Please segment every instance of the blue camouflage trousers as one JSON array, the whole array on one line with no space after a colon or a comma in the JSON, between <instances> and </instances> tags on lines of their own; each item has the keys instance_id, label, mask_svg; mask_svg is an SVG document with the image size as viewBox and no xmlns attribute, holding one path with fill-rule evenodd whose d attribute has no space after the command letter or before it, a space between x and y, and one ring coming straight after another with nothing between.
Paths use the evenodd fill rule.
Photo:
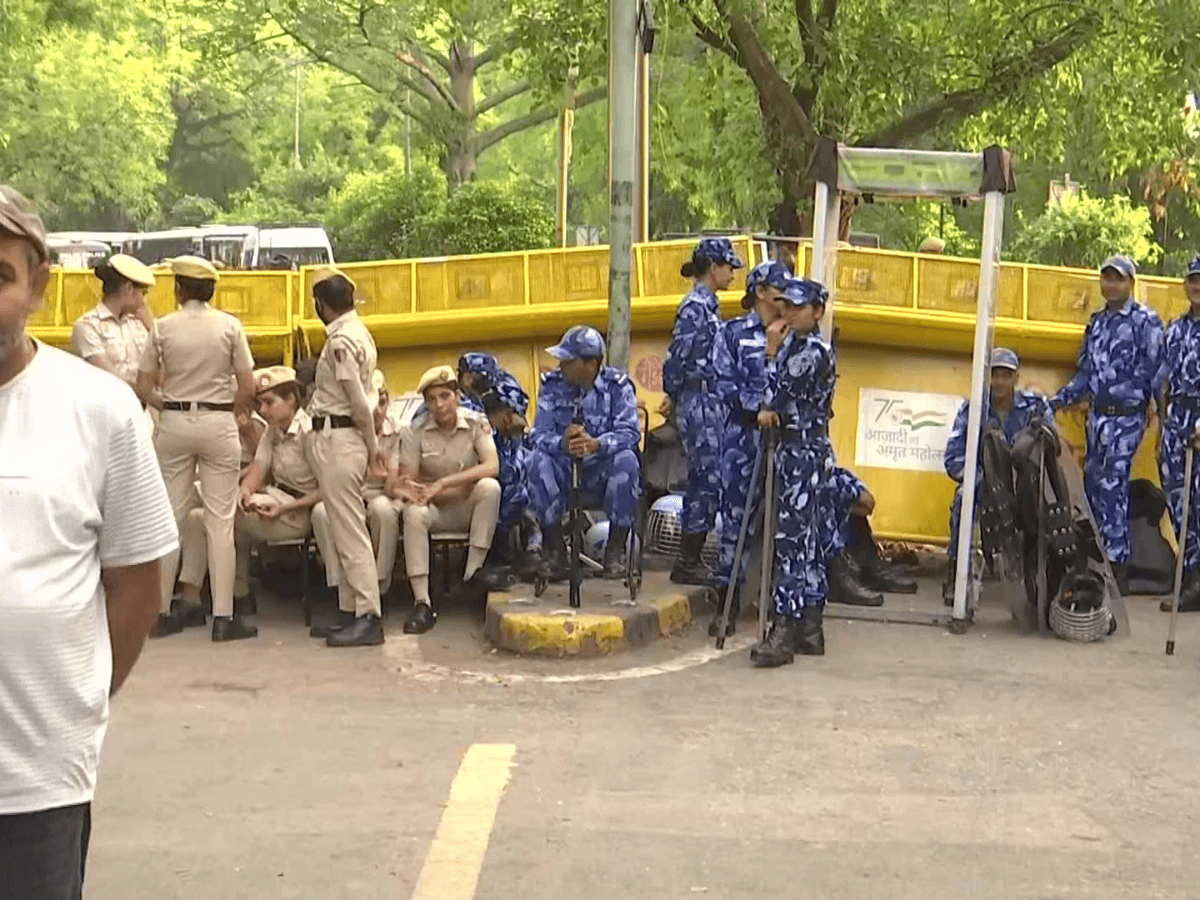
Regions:
<instances>
[{"instance_id":1,"label":"blue camouflage trousers","mask_svg":"<svg viewBox=\"0 0 1200 900\"><path fill-rule=\"evenodd\" d=\"M756 455L762 443L760 430L730 423L723 432L721 463L721 525L718 564L714 580L719 584L730 584L736 547L748 495L753 497L750 509L750 521L737 582L745 579L753 539L758 533L761 520L761 493L762 470L757 483L751 483ZM760 466L765 471L765 459Z\"/></svg>"},{"instance_id":2,"label":"blue camouflage trousers","mask_svg":"<svg viewBox=\"0 0 1200 900\"><path fill-rule=\"evenodd\" d=\"M1187 416L1186 413L1177 417L1174 413L1163 428L1159 464L1161 484L1167 499L1168 509L1177 537L1181 531L1185 470L1185 455L1187 443L1195 429L1194 416ZM1184 549L1184 570L1190 572L1200 567L1200 516L1196 513L1200 505L1200 453L1193 458L1192 484L1189 504L1191 508L1188 523L1188 532Z\"/></svg>"},{"instance_id":3,"label":"blue camouflage trousers","mask_svg":"<svg viewBox=\"0 0 1200 900\"><path fill-rule=\"evenodd\" d=\"M832 560L842 553L846 545L851 513L860 495L866 491L866 486L852 471L835 465L830 471L824 486L827 498L824 506L826 513L822 520L826 528L824 541L826 560Z\"/></svg>"},{"instance_id":4,"label":"blue camouflage trousers","mask_svg":"<svg viewBox=\"0 0 1200 900\"><path fill-rule=\"evenodd\" d=\"M676 412L681 441L688 460L688 488L683 501L681 530L688 533L708 533L713 528L721 494L720 469L721 465L720 444L723 425L720 419L719 405L714 397L702 391L685 390L680 396Z\"/></svg>"},{"instance_id":5,"label":"blue camouflage trousers","mask_svg":"<svg viewBox=\"0 0 1200 900\"><path fill-rule=\"evenodd\" d=\"M828 466L830 456L827 449L785 441L777 445L776 466L779 487L778 516L775 544L776 582L774 592L774 606L777 614L798 618L804 607L824 608L828 592L829 524L834 512L829 507L831 493L827 483L830 473Z\"/></svg>"},{"instance_id":6,"label":"blue camouflage trousers","mask_svg":"<svg viewBox=\"0 0 1200 900\"><path fill-rule=\"evenodd\" d=\"M499 473L498 478L501 488L501 496L498 523L501 527L510 526L519 521L529 502L529 495L527 474L528 450L520 439L512 437L497 437L495 442L499 461Z\"/></svg>"},{"instance_id":7,"label":"blue camouflage trousers","mask_svg":"<svg viewBox=\"0 0 1200 900\"><path fill-rule=\"evenodd\" d=\"M1087 451L1085 469L1085 489L1089 503L1096 518L1101 541L1110 560L1115 563L1128 563L1130 553L1128 513L1131 466L1145 429L1145 418L1141 415L1116 416L1089 414L1086 427Z\"/></svg>"},{"instance_id":8,"label":"blue camouflage trousers","mask_svg":"<svg viewBox=\"0 0 1200 900\"><path fill-rule=\"evenodd\" d=\"M609 457L588 457L581 460L580 491L583 508L593 508L599 503L613 528L630 528L635 524L640 487L639 459L635 450L622 450ZM534 448L529 455L529 498L542 529L560 524L571 503L571 461L565 453L548 453Z\"/></svg>"}]
</instances>

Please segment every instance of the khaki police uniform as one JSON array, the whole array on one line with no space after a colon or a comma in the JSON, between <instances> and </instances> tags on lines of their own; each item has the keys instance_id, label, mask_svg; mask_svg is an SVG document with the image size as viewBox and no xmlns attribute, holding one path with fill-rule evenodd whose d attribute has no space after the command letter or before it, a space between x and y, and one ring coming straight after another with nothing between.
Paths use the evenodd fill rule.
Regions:
<instances>
[{"instance_id":1,"label":"khaki police uniform","mask_svg":"<svg viewBox=\"0 0 1200 900\"><path fill-rule=\"evenodd\" d=\"M226 617L233 615L233 585L235 574L234 523L238 497L240 444L233 410L235 373L252 373L254 364L240 320L201 301L186 301L182 308L159 319L150 335L139 366L140 373L165 376L162 391L164 403L156 443L159 462L180 530L188 511L188 499L198 470L214 615ZM175 275L216 280L216 272L207 261L182 256L171 263ZM169 613L177 558L174 554L161 566L162 613Z\"/></svg>"},{"instance_id":2,"label":"khaki police uniform","mask_svg":"<svg viewBox=\"0 0 1200 900\"><path fill-rule=\"evenodd\" d=\"M327 338L317 363L313 394L309 407L314 429L309 438L309 452L322 494L337 553L339 593L344 609L353 608L357 617L382 615L375 556L366 520L364 492L369 456L367 445L352 417L353 407L342 380L359 379L372 408L377 398L371 384L377 361L377 350L373 339L353 308L326 325Z\"/></svg>"},{"instance_id":3,"label":"khaki police uniform","mask_svg":"<svg viewBox=\"0 0 1200 900\"><path fill-rule=\"evenodd\" d=\"M469 546L485 552L490 548L497 522L501 494L499 482L494 478L483 478L470 488L453 488L440 492L430 505L407 503L403 510L406 571L410 579L429 576L429 535L442 532L469 532ZM484 415L459 407L454 430L448 433L440 429L428 411L414 421L403 437L400 456L400 467L406 471L416 471L421 481L431 481L477 466L489 455L496 455L492 427Z\"/></svg>"},{"instance_id":4,"label":"khaki police uniform","mask_svg":"<svg viewBox=\"0 0 1200 900\"><path fill-rule=\"evenodd\" d=\"M364 489L364 498L367 504L367 521L376 553L377 574L381 595L390 589L400 534L400 518L404 501L400 498L391 498L385 492L386 479L368 473ZM389 471L395 471L399 464L400 450L403 428L399 419L400 405L390 402L381 427L377 433L378 448ZM373 385L377 390L386 391L382 375L377 369Z\"/></svg>"}]
</instances>

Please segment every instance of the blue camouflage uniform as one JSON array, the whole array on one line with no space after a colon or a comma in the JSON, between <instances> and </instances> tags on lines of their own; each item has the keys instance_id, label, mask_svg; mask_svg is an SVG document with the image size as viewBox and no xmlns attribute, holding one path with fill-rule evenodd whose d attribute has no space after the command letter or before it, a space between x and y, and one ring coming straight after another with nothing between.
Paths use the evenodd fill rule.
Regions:
<instances>
[{"instance_id":1,"label":"blue camouflage uniform","mask_svg":"<svg viewBox=\"0 0 1200 900\"><path fill-rule=\"evenodd\" d=\"M1101 541L1111 562L1127 564L1130 551L1128 521L1129 486L1132 461L1143 436L1147 419L1146 406L1160 389L1163 357L1164 329L1156 312L1130 298L1116 310L1106 308L1094 313L1088 323L1078 355L1076 375L1050 400L1052 409L1070 406L1087 397L1091 402L1086 428L1085 490L1097 522ZM1115 257L1103 264L1133 278L1133 263L1122 257Z\"/></svg>"},{"instance_id":2,"label":"blue camouflage uniform","mask_svg":"<svg viewBox=\"0 0 1200 900\"><path fill-rule=\"evenodd\" d=\"M722 323L714 344L713 357L714 385L722 406L724 425L721 438L721 526L718 564L714 579L717 584L729 585L748 492L753 492L750 526L747 532L747 548L757 532L760 485L751 483L755 459L762 442L756 419L766 388L766 329L756 310L752 308L748 313ZM764 283L783 291L791 275L786 266L777 262L766 262L753 269L747 279L747 298L751 300L758 285ZM745 577L749 554L744 551L738 581Z\"/></svg>"},{"instance_id":3,"label":"blue camouflage uniform","mask_svg":"<svg viewBox=\"0 0 1200 900\"><path fill-rule=\"evenodd\" d=\"M828 592L828 568L832 531L840 530L829 524L837 515L830 505L837 489L829 484L833 468L833 452L828 429L836 372L834 351L818 330L807 334L791 333L774 360L767 360L767 388L763 398L765 406L779 414L781 422L776 449L776 471L779 485L775 563L777 572L774 599L776 614L798 619L804 607L824 608ZM797 278L788 284L788 302L825 302L826 292L818 283Z\"/></svg>"},{"instance_id":4,"label":"blue camouflage uniform","mask_svg":"<svg viewBox=\"0 0 1200 900\"><path fill-rule=\"evenodd\" d=\"M1162 487L1166 494L1176 536L1181 530L1186 446L1195 434L1200 420L1200 321L1189 312L1173 320L1166 330L1163 375L1167 404L1162 426L1162 440L1158 462ZM1190 502L1191 509L1184 555L1184 570L1191 573L1200 566L1200 519L1196 512L1200 504L1200 461L1194 461ZM1200 275L1200 255L1188 267L1188 277Z\"/></svg>"},{"instance_id":5,"label":"blue camouflage uniform","mask_svg":"<svg viewBox=\"0 0 1200 900\"><path fill-rule=\"evenodd\" d=\"M850 470L835 465L830 471L826 485L827 497L821 506L828 511L823 523L828 526L823 546L826 560L833 560L842 553L846 546L851 514L861 495L867 491L866 485Z\"/></svg>"},{"instance_id":6,"label":"blue camouflage uniform","mask_svg":"<svg viewBox=\"0 0 1200 900\"><path fill-rule=\"evenodd\" d=\"M688 487L683 504L681 530L687 533L708 533L713 527L720 498L720 435L723 425L719 405L713 402L712 352L720 321L719 300L710 288L698 282L682 301L677 311L671 342L663 366L663 390L673 403L682 444L688 460ZM693 259L706 258L713 262L740 268L743 264L727 238L704 238L693 253Z\"/></svg>"},{"instance_id":7,"label":"blue camouflage uniform","mask_svg":"<svg viewBox=\"0 0 1200 900\"><path fill-rule=\"evenodd\" d=\"M528 462L529 448L525 436L501 435L497 433L495 439L500 469L498 478L501 488L501 497L498 525L504 529L520 522L529 504L528 479ZM500 367L494 357L487 353L470 352L463 355L459 363L459 372L469 372L487 377L490 393L501 403L524 417L528 409L528 395L512 375ZM464 391L462 403L464 407L486 414L484 398L475 393ZM530 536L530 546L536 546L540 539L536 534Z\"/></svg>"},{"instance_id":8,"label":"blue camouflage uniform","mask_svg":"<svg viewBox=\"0 0 1200 900\"><path fill-rule=\"evenodd\" d=\"M598 453L581 458L580 491L585 506L599 500L612 528L631 528L635 522L641 484L639 458L637 452L641 432L633 383L627 374L614 367L602 366L593 384L585 390L569 382L559 369L544 375L537 401L537 410L530 438L529 485L531 504L542 528L559 526L570 502L571 457L564 446L564 434L580 409L585 431L601 444ZM588 354L571 358L601 358L604 344L597 331L578 325L568 331L559 345L549 351ZM593 341L599 345L598 353L591 345ZM578 338L578 331L591 333Z\"/></svg>"},{"instance_id":9,"label":"blue camouflage uniform","mask_svg":"<svg viewBox=\"0 0 1200 900\"><path fill-rule=\"evenodd\" d=\"M944 464L947 474L958 483L952 505L950 524L950 541L948 547L948 558L953 561L957 558L957 538L961 516L962 494L962 484L964 476L969 408L969 401L964 401L956 415L944 454ZM1030 391L1016 390L1013 395L1012 407L1003 416L989 404L981 432L989 425L995 425L1003 432L1006 444L1011 447L1019 433L1038 420L1054 421L1048 400L1044 396ZM999 347L993 354L992 363L996 366L997 356L1002 352L1012 354L1014 362L1012 368L1016 369L1016 354ZM977 472L982 473L982 468L977 465Z\"/></svg>"}]
</instances>

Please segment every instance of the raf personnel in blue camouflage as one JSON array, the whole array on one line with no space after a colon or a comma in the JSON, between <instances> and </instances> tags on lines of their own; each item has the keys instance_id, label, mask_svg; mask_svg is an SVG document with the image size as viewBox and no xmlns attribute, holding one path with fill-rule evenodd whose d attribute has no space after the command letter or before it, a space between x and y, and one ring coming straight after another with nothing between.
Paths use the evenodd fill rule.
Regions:
<instances>
[{"instance_id":1,"label":"raf personnel in blue camouflage","mask_svg":"<svg viewBox=\"0 0 1200 900\"><path fill-rule=\"evenodd\" d=\"M732 573L737 541L748 494L752 496L751 527L747 534L747 546L752 541L759 507L759 485L751 484L755 459L762 442L757 416L767 382L767 327L781 317L783 293L792 273L780 262L771 261L760 264L749 273L742 307L750 312L721 324L713 348L714 389L721 401L724 425L721 441L721 525L718 566L714 579L722 600L732 581L740 582L745 576L749 553L744 553L739 573ZM736 619L736 608L731 614L731 620Z\"/></svg>"},{"instance_id":2,"label":"raf personnel in blue camouflage","mask_svg":"<svg viewBox=\"0 0 1200 900\"><path fill-rule=\"evenodd\" d=\"M1127 591L1127 566L1130 553L1128 511L1131 464L1146 427L1148 404L1155 402L1160 388L1164 346L1164 330L1157 313L1131 298L1136 269L1131 259L1114 255L1100 267L1100 288L1107 305L1090 318L1079 352L1076 375L1049 401L1055 411L1087 399L1091 402L1086 429L1085 491L1096 518L1101 540L1123 593Z\"/></svg>"},{"instance_id":3,"label":"raf personnel in blue camouflage","mask_svg":"<svg viewBox=\"0 0 1200 900\"><path fill-rule=\"evenodd\" d=\"M833 453L828 431L836 373L834 350L815 327L823 315L828 294L821 284L807 279L792 279L784 292L785 309L782 318L767 329L767 386L758 420L760 427L777 427L776 470L778 481L778 519L775 552L776 581L774 595L776 619L766 640L750 651L755 667L773 667L792 662L796 651L806 655L824 655L823 612L828 593L828 570L833 493L828 483L833 470Z\"/></svg>"},{"instance_id":4,"label":"raf personnel in blue camouflage","mask_svg":"<svg viewBox=\"0 0 1200 900\"><path fill-rule=\"evenodd\" d=\"M636 516L641 486L639 456L640 427L634 385L626 373L603 364L605 346L599 331L581 324L566 331L559 343L546 351L559 360L559 368L543 377L530 443L529 484L531 502L553 561L549 568L555 581L564 578L567 567L562 522L570 499L571 457L580 460L580 496L585 508L598 501L610 523L610 535L604 551L603 574L607 579L624 577L624 551Z\"/></svg>"},{"instance_id":5,"label":"raf personnel in blue camouflage","mask_svg":"<svg viewBox=\"0 0 1200 900\"><path fill-rule=\"evenodd\" d=\"M677 311L672 338L663 367L664 402L659 412L668 417L673 410L688 463L688 488L683 502L680 555L670 575L673 583L708 584L712 576L700 557L708 532L712 530L720 498L720 435L722 427L720 405L713 400L713 348L721 318L717 292L728 289L735 270L744 266L728 238L705 238L698 243L690 260L681 267L681 275L694 280L694 288L684 297Z\"/></svg>"},{"instance_id":6,"label":"raf personnel in blue camouflage","mask_svg":"<svg viewBox=\"0 0 1200 900\"><path fill-rule=\"evenodd\" d=\"M1007 348L999 347L992 350L990 388L987 413L982 426L994 425L1003 432L1006 443L1011 447L1017 435L1036 421L1054 421L1047 398L1034 392L1016 389L1019 377L1020 360L1018 354ZM945 605L953 605L956 578L957 540L961 515L962 485L964 477L969 409L969 402L964 400L955 418L944 454L945 471L957 484L951 511L949 552L950 568L943 586L943 598Z\"/></svg>"},{"instance_id":7,"label":"raf personnel in blue camouflage","mask_svg":"<svg viewBox=\"0 0 1200 900\"><path fill-rule=\"evenodd\" d=\"M468 352L459 359L458 376L464 407L486 414L493 427L500 468L498 479L501 487L500 511L493 553L494 561L508 564L516 574L531 575L536 568L535 554L542 541L540 530L529 506L527 420L528 396L515 377L501 367L490 353ZM493 565L485 570L481 580L491 589L498 590L510 588L514 581L511 575Z\"/></svg>"},{"instance_id":8,"label":"raf personnel in blue camouflage","mask_svg":"<svg viewBox=\"0 0 1200 900\"><path fill-rule=\"evenodd\" d=\"M1176 535L1180 534L1183 518L1183 500L1185 473L1185 454L1188 443L1195 441L1200 421L1200 255L1191 261L1186 274L1185 288L1190 307L1189 311L1171 322L1165 335L1164 394L1161 447L1158 460L1162 487L1166 495ZM1184 557L1185 582L1178 606L1181 612L1200 611L1200 517L1196 514L1200 505L1200 464L1194 462L1189 503L1190 507ZM1161 604L1165 612L1170 610L1172 601L1166 600Z\"/></svg>"}]
</instances>

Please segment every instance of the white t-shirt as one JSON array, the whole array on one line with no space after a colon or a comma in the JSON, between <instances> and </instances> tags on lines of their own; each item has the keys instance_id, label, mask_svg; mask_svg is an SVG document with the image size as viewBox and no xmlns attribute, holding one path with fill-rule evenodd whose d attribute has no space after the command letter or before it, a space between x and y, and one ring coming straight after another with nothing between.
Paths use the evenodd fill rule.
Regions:
<instances>
[{"instance_id":1,"label":"white t-shirt","mask_svg":"<svg viewBox=\"0 0 1200 900\"><path fill-rule=\"evenodd\" d=\"M94 790L98 758L107 724L112 665L102 568L136 565L158 559L178 547L176 527L159 467L139 428L142 411L129 387L112 375L73 356L39 343L33 360L21 374L0 388L0 816L90 802Z\"/></svg>"}]
</instances>

